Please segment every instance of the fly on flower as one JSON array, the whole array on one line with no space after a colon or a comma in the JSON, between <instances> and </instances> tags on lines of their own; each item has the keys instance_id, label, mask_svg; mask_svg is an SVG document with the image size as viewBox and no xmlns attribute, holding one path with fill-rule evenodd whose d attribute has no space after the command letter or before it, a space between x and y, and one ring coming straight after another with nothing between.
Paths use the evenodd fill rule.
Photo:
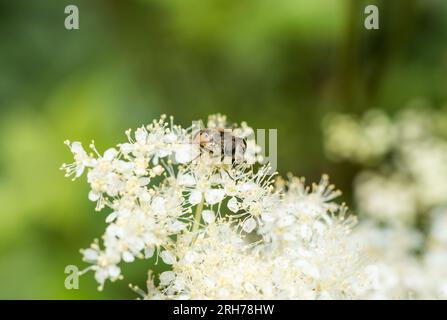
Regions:
<instances>
[{"instance_id":1,"label":"fly on flower","mask_svg":"<svg viewBox=\"0 0 447 320\"><path fill-rule=\"evenodd\" d=\"M137 129L132 136L130 129L126 133L128 141L101 153L91 144L92 153L85 151L80 142L66 142L74 156L74 164L61 166L67 175L77 178L85 171L91 188L89 199L97 203L97 210L107 211L105 231L101 241L94 241L89 248L82 251L84 261L91 264L82 273L92 270L101 290L107 281L122 280L123 265L139 259L155 258L168 266L169 270L157 275L157 286L150 275L147 293L132 287L146 299L295 299L362 298L369 288L370 274L365 274L360 251L352 247L348 234L352 226L350 220L335 218L343 215L345 209L332 201L338 195L325 177L309 191L302 179L291 178L289 183L274 185L269 163L259 166L253 132L246 122L231 130L227 124L225 115L214 115L209 117L206 127L196 126L186 129L167 121L165 116Z\"/></svg>"},{"instance_id":2,"label":"fly on flower","mask_svg":"<svg viewBox=\"0 0 447 320\"><path fill-rule=\"evenodd\" d=\"M233 134L230 129L216 128L206 128L198 131L193 138L193 142L199 144L201 152L207 152L214 156L220 156L223 161L231 160L231 163L241 163L244 161L244 157L247 146L247 142L244 138L238 137Z\"/></svg>"}]
</instances>

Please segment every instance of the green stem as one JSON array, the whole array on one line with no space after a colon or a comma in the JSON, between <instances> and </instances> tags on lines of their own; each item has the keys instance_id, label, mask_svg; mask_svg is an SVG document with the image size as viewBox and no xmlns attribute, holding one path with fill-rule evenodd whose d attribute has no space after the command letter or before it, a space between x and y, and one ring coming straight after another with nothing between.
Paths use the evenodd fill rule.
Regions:
<instances>
[{"instance_id":1,"label":"green stem","mask_svg":"<svg viewBox=\"0 0 447 320\"><path fill-rule=\"evenodd\" d=\"M204 201L205 201L203 193L202 192L202 197L200 202L197 207L194 218L194 222L192 230L192 232L194 235L195 238L199 229L201 218L202 213L204 205Z\"/></svg>"}]
</instances>

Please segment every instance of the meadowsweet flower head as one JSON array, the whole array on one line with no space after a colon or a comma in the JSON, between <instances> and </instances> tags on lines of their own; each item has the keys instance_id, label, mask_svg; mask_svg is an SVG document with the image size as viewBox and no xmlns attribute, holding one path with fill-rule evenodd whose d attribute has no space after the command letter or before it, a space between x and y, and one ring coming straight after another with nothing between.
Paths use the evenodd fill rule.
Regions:
<instances>
[{"instance_id":1,"label":"meadowsweet flower head","mask_svg":"<svg viewBox=\"0 0 447 320\"><path fill-rule=\"evenodd\" d=\"M346 114L337 114L327 118L324 126L326 151L330 157L340 160L349 160L371 168L371 162L379 164L377 172L366 171L360 175L355 183L356 194L361 198L356 202L361 206L358 210L382 216L392 216L388 212L392 212L403 220L414 221L414 216L420 213L428 213L432 208L447 205L447 143L444 124L440 121L445 118L445 110L435 110L415 108L405 108L392 118L383 112L375 110L367 113L362 117L358 119ZM373 208L374 204L389 208Z\"/></svg>"},{"instance_id":2,"label":"meadowsweet flower head","mask_svg":"<svg viewBox=\"0 0 447 320\"><path fill-rule=\"evenodd\" d=\"M417 298L421 299L446 298L447 288L446 276L447 264L447 244L445 240L447 195L447 160L446 109L419 108L414 106L404 108L392 117L375 110L375 120L369 113L358 119L349 115L337 115L327 121L325 129L326 150L331 157L338 160L348 160L364 166L354 180L354 196L356 204L356 210L362 218L353 235L355 242L362 244L367 255L376 264L370 269L374 290L366 295L370 298ZM372 135L368 134L372 125L376 126L381 123L382 128ZM387 137L382 134L388 132Z\"/></svg>"},{"instance_id":3,"label":"meadowsweet flower head","mask_svg":"<svg viewBox=\"0 0 447 320\"><path fill-rule=\"evenodd\" d=\"M88 154L79 142L66 142L75 158L74 164L61 166L67 175L77 178L85 171L91 189L88 198L97 204L95 209L108 212L105 217L106 229L101 241L95 240L90 247L81 251L85 262L92 264L86 270L92 270L101 290L107 281L123 279L123 264L156 256L157 261L162 261L171 268L160 274L149 273L147 292L131 287L145 298L156 299L257 299L350 298L359 297L369 290L370 277L360 250L348 240L355 220L346 216L346 207L333 202L340 194L329 182L327 176L323 176L320 182L307 187L303 179L290 176L287 181L279 179L275 182L269 164L261 165L252 129L244 122L231 133L247 142L243 161L224 163L221 158L203 150L194 137L200 125L196 123L186 130L174 124L173 118L163 117L133 131L126 131L127 141L100 153L92 142ZM224 115L209 116L207 129L230 128Z\"/></svg>"},{"instance_id":4,"label":"meadowsweet flower head","mask_svg":"<svg viewBox=\"0 0 447 320\"><path fill-rule=\"evenodd\" d=\"M347 160L362 163L374 162L383 157L397 141L396 130L393 126L389 117L379 110L370 110L363 118L359 119L347 114L333 114L326 117L323 127L325 138L325 146L328 156L337 160Z\"/></svg>"}]
</instances>

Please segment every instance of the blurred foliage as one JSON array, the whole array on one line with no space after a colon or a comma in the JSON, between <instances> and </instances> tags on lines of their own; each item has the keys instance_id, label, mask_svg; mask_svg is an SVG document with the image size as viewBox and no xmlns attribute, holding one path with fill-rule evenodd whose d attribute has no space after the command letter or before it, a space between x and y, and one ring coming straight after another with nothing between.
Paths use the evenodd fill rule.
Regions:
<instances>
[{"instance_id":1,"label":"blurred foliage","mask_svg":"<svg viewBox=\"0 0 447 320\"><path fill-rule=\"evenodd\" d=\"M144 285L144 280L137 277L154 262L142 261L125 269L126 279L98 293L91 273L81 277L79 290L65 290L64 285L64 267L69 264L81 265L79 247L87 247L92 239L101 235L104 225L104 216L94 213L94 205L87 200L87 187L83 180L71 184L58 169L61 163L69 161L71 156L62 142L66 139L88 142L94 138L99 148L113 145L123 140L125 130L148 122L162 113L171 114L183 125L220 111L236 122L245 120L255 128L278 128L278 167L281 174L292 171L313 181L326 171L338 186L349 191L356 168L345 164L332 164L323 157L321 119L330 111L345 111L360 113L372 107L395 111L414 99L422 97L436 106L446 102L447 52L447 2L440 0L339 0L257 0L235 1L93 0L49 1L1 0L0 5L0 163L0 298L132 298L136 296L127 286L128 282ZM368 31L363 28L364 8L368 4L378 4L380 11L380 30ZM80 12L80 29L69 31L64 28L64 7L76 3Z\"/></svg>"}]
</instances>

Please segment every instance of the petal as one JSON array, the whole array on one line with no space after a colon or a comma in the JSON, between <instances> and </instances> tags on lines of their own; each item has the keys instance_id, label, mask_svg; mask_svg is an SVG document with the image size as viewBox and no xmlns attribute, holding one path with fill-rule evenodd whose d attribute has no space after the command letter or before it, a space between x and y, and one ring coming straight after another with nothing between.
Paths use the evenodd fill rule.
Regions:
<instances>
[{"instance_id":1,"label":"petal","mask_svg":"<svg viewBox=\"0 0 447 320\"><path fill-rule=\"evenodd\" d=\"M114 159L118 153L118 152L115 148L111 148L107 150L104 153L104 154L103 158L110 161Z\"/></svg>"},{"instance_id":2,"label":"petal","mask_svg":"<svg viewBox=\"0 0 447 320\"><path fill-rule=\"evenodd\" d=\"M227 207L228 205L229 210L230 210L235 213L239 210L239 207L237 199L234 197L232 197L228 202Z\"/></svg>"},{"instance_id":3,"label":"petal","mask_svg":"<svg viewBox=\"0 0 447 320\"><path fill-rule=\"evenodd\" d=\"M110 223L114 221L118 215L118 214L116 211L111 213L106 217L106 223Z\"/></svg>"},{"instance_id":4,"label":"petal","mask_svg":"<svg viewBox=\"0 0 447 320\"><path fill-rule=\"evenodd\" d=\"M121 273L121 271L119 267L115 265L110 265L108 269L108 273L111 279L115 279L118 278Z\"/></svg>"},{"instance_id":5,"label":"petal","mask_svg":"<svg viewBox=\"0 0 447 320\"><path fill-rule=\"evenodd\" d=\"M120 149L121 152L126 155L133 151L133 145L129 143L124 143L119 145Z\"/></svg>"},{"instance_id":6,"label":"petal","mask_svg":"<svg viewBox=\"0 0 447 320\"><path fill-rule=\"evenodd\" d=\"M190 144L181 144L177 146L175 153L175 160L179 163L186 163L191 161L197 157L200 153L198 146L197 146Z\"/></svg>"},{"instance_id":7,"label":"petal","mask_svg":"<svg viewBox=\"0 0 447 320\"><path fill-rule=\"evenodd\" d=\"M188 200L190 204L195 205L201 202L202 198L202 193L200 191L196 190L193 190L190 195Z\"/></svg>"},{"instance_id":8,"label":"petal","mask_svg":"<svg viewBox=\"0 0 447 320\"><path fill-rule=\"evenodd\" d=\"M215 220L215 215L213 211L211 210L203 210L202 215L203 220L208 224L213 223Z\"/></svg>"},{"instance_id":9,"label":"petal","mask_svg":"<svg viewBox=\"0 0 447 320\"><path fill-rule=\"evenodd\" d=\"M150 258L154 255L155 249L154 247L147 247L149 248L145 248L144 251L145 258Z\"/></svg>"},{"instance_id":10,"label":"petal","mask_svg":"<svg viewBox=\"0 0 447 320\"><path fill-rule=\"evenodd\" d=\"M177 141L177 135L171 132L172 133L167 134L165 137L165 142L168 143L175 143L173 142Z\"/></svg>"},{"instance_id":11,"label":"petal","mask_svg":"<svg viewBox=\"0 0 447 320\"><path fill-rule=\"evenodd\" d=\"M173 222L170 228L170 231L173 233L178 233L183 230L187 227L187 224L177 220Z\"/></svg>"},{"instance_id":12,"label":"petal","mask_svg":"<svg viewBox=\"0 0 447 320\"><path fill-rule=\"evenodd\" d=\"M190 264L194 263L195 259L196 261L197 255L195 252L187 252L184 257L183 259L186 263Z\"/></svg>"},{"instance_id":13,"label":"petal","mask_svg":"<svg viewBox=\"0 0 447 320\"><path fill-rule=\"evenodd\" d=\"M139 185L141 186L145 186L149 184L151 179L147 177L141 177L143 178L139 178Z\"/></svg>"},{"instance_id":14,"label":"petal","mask_svg":"<svg viewBox=\"0 0 447 320\"><path fill-rule=\"evenodd\" d=\"M115 166L116 170L120 173L130 173L132 170L134 166L134 164L133 162L129 162L121 160L118 160L115 164Z\"/></svg>"},{"instance_id":15,"label":"petal","mask_svg":"<svg viewBox=\"0 0 447 320\"><path fill-rule=\"evenodd\" d=\"M159 277L161 286L162 285L169 285L175 278L175 273L172 271L166 271L162 273L161 273Z\"/></svg>"},{"instance_id":16,"label":"petal","mask_svg":"<svg viewBox=\"0 0 447 320\"><path fill-rule=\"evenodd\" d=\"M243 226L243 230L248 233L252 232L255 228L256 228L257 224L254 218L249 218L244 222Z\"/></svg>"},{"instance_id":17,"label":"petal","mask_svg":"<svg viewBox=\"0 0 447 320\"><path fill-rule=\"evenodd\" d=\"M142 190L139 195L139 198L141 202L145 203L149 203L151 201L151 197L150 193L146 190Z\"/></svg>"},{"instance_id":18,"label":"petal","mask_svg":"<svg viewBox=\"0 0 447 320\"><path fill-rule=\"evenodd\" d=\"M274 215L272 213L264 212L261 214L261 218L264 222L269 223L273 222L275 219Z\"/></svg>"},{"instance_id":19,"label":"petal","mask_svg":"<svg viewBox=\"0 0 447 320\"><path fill-rule=\"evenodd\" d=\"M87 262L93 262L97 260L98 256L98 252L95 250L90 248L88 249L84 249L82 253L84 258Z\"/></svg>"},{"instance_id":20,"label":"petal","mask_svg":"<svg viewBox=\"0 0 447 320\"><path fill-rule=\"evenodd\" d=\"M218 203L220 203L224 198L225 194L225 190L223 189L208 189L205 193L205 198L207 203L211 205Z\"/></svg>"},{"instance_id":21,"label":"petal","mask_svg":"<svg viewBox=\"0 0 447 320\"><path fill-rule=\"evenodd\" d=\"M158 165L156 166L152 169L152 170L155 175L157 175L157 176L162 174L165 170L163 167L164 166Z\"/></svg>"},{"instance_id":22,"label":"petal","mask_svg":"<svg viewBox=\"0 0 447 320\"><path fill-rule=\"evenodd\" d=\"M161 197L157 197L153 199L152 204L152 208L155 212L156 213L160 215L164 215L166 212L165 203L165 199Z\"/></svg>"},{"instance_id":23,"label":"petal","mask_svg":"<svg viewBox=\"0 0 447 320\"><path fill-rule=\"evenodd\" d=\"M134 255L130 252L129 251L125 251L124 253L123 251L122 257L124 261L129 263L134 261L135 259Z\"/></svg>"},{"instance_id":24,"label":"petal","mask_svg":"<svg viewBox=\"0 0 447 320\"><path fill-rule=\"evenodd\" d=\"M96 281L100 284L104 284L104 283L107 278L107 273L104 269L100 268L95 272L95 276L94 276Z\"/></svg>"},{"instance_id":25,"label":"petal","mask_svg":"<svg viewBox=\"0 0 447 320\"><path fill-rule=\"evenodd\" d=\"M77 167L76 174L76 178L80 177L84 171L85 167L84 165L80 165Z\"/></svg>"},{"instance_id":26,"label":"petal","mask_svg":"<svg viewBox=\"0 0 447 320\"><path fill-rule=\"evenodd\" d=\"M138 128L135 133L135 137L136 141L140 144L142 144L146 143L147 137L147 131L143 128Z\"/></svg>"},{"instance_id":27,"label":"petal","mask_svg":"<svg viewBox=\"0 0 447 320\"><path fill-rule=\"evenodd\" d=\"M94 191L90 191L88 195L89 200L94 202L98 200L99 200L99 199L101 195L100 193L95 193Z\"/></svg>"},{"instance_id":28,"label":"petal","mask_svg":"<svg viewBox=\"0 0 447 320\"><path fill-rule=\"evenodd\" d=\"M81 143L76 141L72 143L70 148L71 150L74 154L83 153L85 152L83 148Z\"/></svg>"},{"instance_id":29,"label":"petal","mask_svg":"<svg viewBox=\"0 0 447 320\"><path fill-rule=\"evenodd\" d=\"M174 255L169 252L169 251L166 250L162 252L161 251L160 256L161 258L165 264L171 265L175 263L176 261L176 259Z\"/></svg>"},{"instance_id":30,"label":"petal","mask_svg":"<svg viewBox=\"0 0 447 320\"><path fill-rule=\"evenodd\" d=\"M194 176L190 174L179 174L177 178L177 181L180 185L185 186L191 186L195 185L196 182Z\"/></svg>"}]
</instances>

